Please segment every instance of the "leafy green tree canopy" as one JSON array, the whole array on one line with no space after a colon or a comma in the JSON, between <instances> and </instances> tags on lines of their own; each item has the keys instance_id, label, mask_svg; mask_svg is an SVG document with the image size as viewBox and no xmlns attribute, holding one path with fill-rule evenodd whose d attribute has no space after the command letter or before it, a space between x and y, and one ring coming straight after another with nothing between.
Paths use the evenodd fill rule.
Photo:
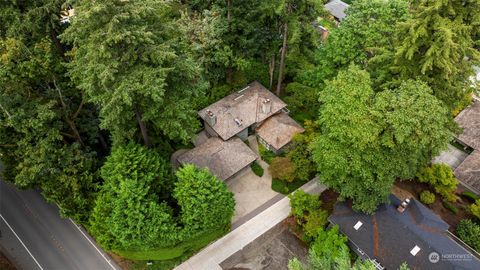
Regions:
<instances>
[{"instance_id":1,"label":"leafy green tree canopy","mask_svg":"<svg viewBox=\"0 0 480 270\"><path fill-rule=\"evenodd\" d=\"M317 165L321 181L337 190L343 198L352 198L354 202L354 209L370 213L374 211L377 205L387 201L393 181L397 178L408 179L414 176L418 169L426 164L447 145L452 136L452 121L443 105L432 95L428 87L420 82L408 81L397 89L374 93L369 75L355 66L350 66L348 70L340 72L334 80L328 82L320 98L322 105L319 118L320 133L312 145L313 158Z\"/></svg>"}]
</instances>

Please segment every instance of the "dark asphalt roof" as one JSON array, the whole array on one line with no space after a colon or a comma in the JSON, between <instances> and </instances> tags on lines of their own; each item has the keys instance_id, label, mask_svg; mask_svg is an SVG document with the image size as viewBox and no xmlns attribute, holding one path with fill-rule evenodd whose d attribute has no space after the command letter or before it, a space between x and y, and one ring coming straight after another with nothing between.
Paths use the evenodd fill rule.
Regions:
<instances>
[{"instance_id":1,"label":"dark asphalt roof","mask_svg":"<svg viewBox=\"0 0 480 270\"><path fill-rule=\"evenodd\" d=\"M413 198L405 213L400 213L395 209L400 203L399 199L392 195L390 197L391 204L380 206L374 215L353 212L351 207L345 202L336 204L333 212L329 219L330 223L339 225L340 229L349 239L355 245L368 255L369 259L375 259L388 269L397 269L403 262L407 263L411 269L433 269L437 270L458 269L480 269L480 261L449 236L448 224L418 201ZM429 256L433 251L441 255L457 254L469 256L467 260L448 260L442 259L436 263L430 263ZM421 250L414 256L409 252L417 245ZM358 231L353 228L358 221L363 223Z\"/></svg>"}]
</instances>

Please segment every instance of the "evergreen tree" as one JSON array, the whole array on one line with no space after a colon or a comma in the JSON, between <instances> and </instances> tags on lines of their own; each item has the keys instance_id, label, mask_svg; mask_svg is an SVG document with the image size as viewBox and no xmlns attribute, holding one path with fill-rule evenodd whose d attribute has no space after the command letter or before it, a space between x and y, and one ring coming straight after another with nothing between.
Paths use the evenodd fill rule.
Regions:
<instances>
[{"instance_id":1,"label":"evergreen tree","mask_svg":"<svg viewBox=\"0 0 480 270\"><path fill-rule=\"evenodd\" d=\"M58 205L62 214L83 222L87 219L95 195L96 183L97 156L91 147L99 147L100 135L98 131L95 111L90 107L85 105L82 96L65 76L63 66L63 48L58 42L56 35L62 28L58 19L62 1L36 1L34 2L13 2L0 4L0 13L5 15L5 21L0 26L0 155L3 163L6 167L4 173L5 179L13 182L21 188L40 188L47 200Z\"/></svg>"},{"instance_id":2,"label":"evergreen tree","mask_svg":"<svg viewBox=\"0 0 480 270\"><path fill-rule=\"evenodd\" d=\"M71 24L62 36L63 40L75 46L70 53L73 58L69 66L69 74L80 89L84 91L87 101L99 105L101 120L101 127L111 132L114 144L123 142L127 139L135 139L140 132L145 145L150 146L154 141L149 137L173 139L187 141L195 132L198 127L195 110L198 96L203 93L204 86L199 67L189 53L188 46L179 38L183 33L175 19L173 7L170 2L152 0L144 1L86 1L76 1L75 14Z\"/></svg>"},{"instance_id":3,"label":"evergreen tree","mask_svg":"<svg viewBox=\"0 0 480 270\"><path fill-rule=\"evenodd\" d=\"M457 111L470 103L469 97L472 93L471 82L467 79L473 75L472 60L480 60L480 54L474 47L474 36L478 34L480 26L480 1L476 0L469 1L457 0L452 1L446 0L431 1L427 0L419 0L412 3L412 17L404 23L399 24L399 29L397 35L397 44L394 71L401 75L400 79L419 78L426 82L433 89L435 96L444 102L451 109Z\"/></svg>"}]
</instances>

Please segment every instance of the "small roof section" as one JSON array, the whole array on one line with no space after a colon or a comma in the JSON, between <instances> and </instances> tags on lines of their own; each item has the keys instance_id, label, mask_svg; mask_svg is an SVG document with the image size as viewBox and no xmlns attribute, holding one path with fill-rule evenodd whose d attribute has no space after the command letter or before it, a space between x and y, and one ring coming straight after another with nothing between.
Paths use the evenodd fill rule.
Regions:
<instances>
[{"instance_id":1,"label":"small roof section","mask_svg":"<svg viewBox=\"0 0 480 270\"><path fill-rule=\"evenodd\" d=\"M223 141L222 139L216 137L212 137L202 144L179 156L177 159L181 164L193 164L202 168L207 168L218 178L222 180L226 180L250 164L257 159L257 155L244 143L238 138L233 138L227 141Z\"/></svg>"},{"instance_id":2,"label":"small roof section","mask_svg":"<svg viewBox=\"0 0 480 270\"><path fill-rule=\"evenodd\" d=\"M459 180L463 184L476 193L480 195L480 150L475 150L455 169L454 174Z\"/></svg>"},{"instance_id":3,"label":"small roof section","mask_svg":"<svg viewBox=\"0 0 480 270\"><path fill-rule=\"evenodd\" d=\"M346 17L345 11L349 6L349 5L339 0L332 0L323 6L328 11L336 18L341 21L342 20Z\"/></svg>"},{"instance_id":4,"label":"small roof section","mask_svg":"<svg viewBox=\"0 0 480 270\"><path fill-rule=\"evenodd\" d=\"M411 269L434 269L438 270L463 269L480 269L480 261L464 248L450 237L448 230L449 226L440 218L422 204L413 198L405 212L400 213L395 209L401 202L396 196L390 195L390 204L381 205L374 215L370 215L354 212L347 202L337 203L329 220L332 224L338 224L341 232L346 235L353 244L364 252L371 260L376 259L385 269L397 269L403 262L407 262ZM464 260L441 260L435 263L430 262L429 256L433 251L440 255L459 254L469 256ZM354 227L360 220L363 224L357 231Z\"/></svg>"},{"instance_id":5,"label":"small roof section","mask_svg":"<svg viewBox=\"0 0 480 270\"><path fill-rule=\"evenodd\" d=\"M199 111L198 114L205 122L207 119L207 112L210 111L216 116L216 123L212 127L213 129L222 139L227 140L251 125L262 121L286 107L286 104L275 95L258 82L255 81L238 91L222 99ZM271 103L271 108L269 113L263 113L261 109L262 102L269 99ZM240 125L236 122L241 121Z\"/></svg>"},{"instance_id":6,"label":"small roof section","mask_svg":"<svg viewBox=\"0 0 480 270\"><path fill-rule=\"evenodd\" d=\"M480 100L474 99L474 103L468 107L458 114L455 120L458 124L463 130L463 133L458 136L457 139L474 149L480 149Z\"/></svg>"},{"instance_id":7,"label":"small roof section","mask_svg":"<svg viewBox=\"0 0 480 270\"><path fill-rule=\"evenodd\" d=\"M293 119L289 115L285 113L280 113L276 115L271 117L261 124L256 130L257 135L270 145L278 150L290 142L293 138L295 134L304 132L304 129Z\"/></svg>"}]
</instances>

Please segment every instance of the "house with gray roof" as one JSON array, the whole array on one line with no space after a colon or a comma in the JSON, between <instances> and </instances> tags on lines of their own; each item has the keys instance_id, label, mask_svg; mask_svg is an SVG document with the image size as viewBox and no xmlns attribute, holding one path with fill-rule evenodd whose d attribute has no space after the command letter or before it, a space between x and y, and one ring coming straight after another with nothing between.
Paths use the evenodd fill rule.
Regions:
<instances>
[{"instance_id":1,"label":"house with gray roof","mask_svg":"<svg viewBox=\"0 0 480 270\"><path fill-rule=\"evenodd\" d=\"M459 180L461 184L477 194L480 194L480 100L474 98L474 103L458 114L455 120L463 131L460 135L457 136L456 140L468 148L473 149L473 152L455 169L454 174Z\"/></svg>"},{"instance_id":2,"label":"house with gray roof","mask_svg":"<svg viewBox=\"0 0 480 270\"><path fill-rule=\"evenodd\" d=\"M198 115L204 121L204 132L201 133L203 138L197 141L195 148L187 151L177 152L171 158L179 164L194 164L200 167L206 167L221 180L227 180L238 174L245 169L259 157L244 143L248 136L255 134L260 142L267 148L278 153L283 151L296 134L305 130L289 116L287 106L282 100L258 82L255 81L199 111Z\"/></svg>"},{"instance_id":3,"label":"house with gray roof","mask_svg":"<svg viewBox=\"0 0 480 270\"><path fill-rule=\"evenodd\" d=\"M210 137L207 141L191 150L179 156L177 159L181 164L194 164L201 168L207 168L219 179L224 181L230 178L247 167L259 157L242 141L238 138L233 138L229 140L225 141L217 137Z\"/></svg>"},{"instance_id":4,"label":"house with gray roof","mask_svg":"<svg viewBox=\"0 0 480 270\"><path fill-rule=\"evenodd\" d=\"M379 269L398 269L403 262L407 263L410 269L422 269L451 270L455 269L470 270L480 269L480 261L477 253L458 240L448 231L449 225L418 201L412 198L406 209L402 213L396 209L402 203L396 196L390 195L390 204L381 205L373 215L354 212L348 202L336 203L333 212L329 218L329 222L334 225L338 225L341 232L348 237L351 248L361 257L373 261Z\"/></svg>"},{"instance_id":5,"label":"house with gray roof","mask_svg":"<svg viewBox=\"0 0 480 270\"><path fill-rule=\"evenodd\" d=\"M346 16L345 11L349 6L349 5L342 1L338 0L332 0L330 1L324 5L325 10L326 10L339 22L343 20Z\"/></svg>"}]
</instances>

